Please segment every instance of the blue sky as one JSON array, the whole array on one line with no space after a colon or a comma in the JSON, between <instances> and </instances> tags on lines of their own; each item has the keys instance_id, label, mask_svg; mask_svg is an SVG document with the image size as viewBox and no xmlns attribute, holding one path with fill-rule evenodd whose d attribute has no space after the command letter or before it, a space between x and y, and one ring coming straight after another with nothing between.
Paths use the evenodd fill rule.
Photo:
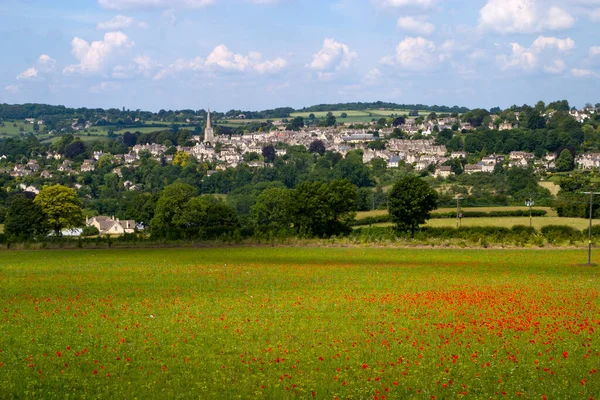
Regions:
<instances>
[{"instance_id":1,"label":"blue sky","mask_svg":"<svg viewBox=\"0 0 600 400\"><path fill-rule=\"evenodd\" d=\"M575 106L600 102L600 0L198 0L0 0L0 47L4 56L0 72L0 103L38 102L79 107L111 107L150 110L200 108L256 110L282 106L301 107L320 103L370 101L489 107L567 99Z\"/></svg>"}]
</instances>

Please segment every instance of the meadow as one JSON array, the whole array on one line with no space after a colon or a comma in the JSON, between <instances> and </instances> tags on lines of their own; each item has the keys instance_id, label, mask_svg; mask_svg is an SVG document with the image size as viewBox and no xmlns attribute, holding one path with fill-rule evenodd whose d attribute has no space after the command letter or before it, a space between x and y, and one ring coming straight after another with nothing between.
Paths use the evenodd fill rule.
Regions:
<instances>
[{"instance_id":1,"label":"meadow","mask_svg":"<svg viewBox=\"0 0 600 400\"><path fill-rule=\"evenodd\" d=\"M574 250L446 250L327 248L255 248L1 252L0 264L0 398L249 398L273 399L304 398L375 399L420 398L428 399L473 398L589 399L600 394L600 336L600 269L576 265L586 255Z\"/></svg>"}]
</instances>

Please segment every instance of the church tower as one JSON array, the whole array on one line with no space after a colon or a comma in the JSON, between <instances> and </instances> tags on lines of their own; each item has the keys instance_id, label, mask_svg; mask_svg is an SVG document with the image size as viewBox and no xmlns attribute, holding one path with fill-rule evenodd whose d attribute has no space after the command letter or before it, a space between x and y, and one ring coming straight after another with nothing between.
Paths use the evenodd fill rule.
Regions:
<instances>
[{"instance_id":1,"label":"church tower","mask_svg":"<svg viewBox=\"0 0 600 400\"><path fill-rule=\"evenodd\" d=\"M214 131L211 124L211 118L210 109L208 109L206 126L204 134L204 142L210 142L212 145L214 141Z\"/></svg>"}]
</instances>

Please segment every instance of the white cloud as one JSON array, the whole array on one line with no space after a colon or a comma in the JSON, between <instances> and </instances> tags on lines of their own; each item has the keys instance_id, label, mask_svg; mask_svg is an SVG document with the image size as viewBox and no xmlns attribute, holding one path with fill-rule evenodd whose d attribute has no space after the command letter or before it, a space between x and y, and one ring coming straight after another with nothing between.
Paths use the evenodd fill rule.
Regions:
<instances>
[{"instance_id":1,"label":"white cloud","mask_svg":"<svg viewBox=\"0 0 600 400\"><path fill-rule=\"evenodd\" d=\"M113 91L120 89L121 87L118 83L107 81L105 81L98 84L90 87L89 90L91 93L95 93L97 94L106 92Z\"/></svg>"},{"instance_id":2,"label":"white cloud","mask_svg":"<svg viewBox=\"0 0 600 400\"><path fill-rule=\"evenodd\" d=\"M121 10L132 9L165 8L202 8L212 4L216 1L214 0L98 0L98 3L103 7L107 9Z\"/></svg>"},{"instance_id":3,"label":"white cloud","mask_svg":"<svg viewBox=\"0 0 600 400\"><path fill-rule=\"evenodd\" d=\"M408 32L414 33L427 36L432 34L436 29L434 25L426 21L426 17L418 17L408 16L406 17L400 17L397 22L398 27Z\"/></svg>"},{"instance_id":4,"label":"white cloud","mask_svg":"<svg viewBox=\"0 0 600 400\"><path fill-rule=\"evenodd\" d=\"M598 8L594 10L590 13L590 18L594 21L600 21L600 8Z\"/></svg>"},{"instance_id":5,"label":"white cloud","mask_svg":"<svg viewBox=\"0 0 600 400\"><path fill-rule=\"evenodd\" d=\"M263 60L262 54L253 51L246 56L240 54L236 54L231 51L224 45L219 45L212 51L206 59L198 57L191 59L179 59L165 68L159 71L154 77L154 79L162 79L168 76L172 76L182 72L205 72L218 70L222 70L240 72L254 72L260 74L270 74L279 72L287 66L287 61L279 57L272 60Z\"/></svg>"},{"instance_id":6,"label":"white cloud","mask_svg":"<svg viewBox=\"0 0 600 400\"><path fill-rule=\"evenodd\" d=\"M448 41L438 48L432 41L419 37L407 37L396 46L396 55L384 57L381 61L382 64L389 65L398 66L403 69L415 71L431 69L443 61L449 58L452 51L453 42Z\"/></svg>"},{"instance_id":7,"label":"white cloud","mask_svg":"<svg viewBox=\"0 0 600 400\"><path fill-rule=\"evenodd\" d=\"M592 46L594 47L590 47L589 52L589 56L591 57L595 57L600 56L600 46Z\"/></svg>"},{"instance_id":8,"label":"white cloud","mask_svg":"<svg viewBox=\"0 0 600 400\"><path fill-rule=\"evenodd\" d=\"M575 42L571 38L563 39L559 39L555 37L551 37L539 36L533 43L532 47L541 50L548 48L556 47L560 51L566 51L571 50L575 48Z\"/></svg>"},{"instance_id":9,"label":"white cloud","mask_svg":"<svg viewBox=\"0 0 600 400\"><path fill-rule=\"evenodd\" d=\"M372 0L377 6L384 7L407 8L429 8L435 5L439 0Z\"/></svg>"},{"instance_id":10,"label":"white cloud","mask_svg":"<svg viewBox=\"0 0 600 400\"><path fill-rule=\"evenodd\" d=\"M47 73L51 72L55 69L56 63L56 61L46 54L42 54L38 59L37 64L37 68L40 72Z\"/></svg>"},{"instance_id":11,"label":"white cloud","mask_svg":"<svg viewBox=\"0 0 600 400\"><path fill-rule=\"evenodd\" d=\"M47 74L53 71L55 67L56 61L50 57L46 54L42 54L38 59L35 66L31 67L17 75L17 80L43 80L43 74Z\"/></svg>"},{"instance_id":12,"label":"white cloud","mask_svg":"<svg viewBox=\"0 0 600 400\"><path fill-rule=\"evenodd\" d=\"M231 52L225 45L218 45L206 59L206 66L213 69L214 67L242 72L249 70L253 70L259 73L273 73L278 72L286 66L287 62L283 58L278 58L271 60L263 61L261 53L252 52L247 56L245 56Z\"/></svg>"},{"instance_id":13,"label":"white cloud","mask_svg":"<svg viewBox=\"0 0 600 400\"><path fill-rule=\"evenodd\" d=\"M136 19L122 15L118 15L108 21L99 22L96 27L100 30L118 30L132 28L130 27L144 29L148 28L148 24L145 22L136 20Z\"/></svg>"},{"instance_id":14,"label":"white cloud","mask_svg":"<svg viewBox=\"0 0 600 400\"><path fill-rule=\"evenodd\" d=\"M17 76L17 80L33 80L38 78L38 72L36 68L32 67L24 71L18 75Z\"/></svg>"},{"instance_id":15,"label":"white cloud","mask_svg":"<svg viewBox=\"0 0 600 400\"><path fill-rule=\"evenodd\" d=\"M372 69L365 75L362 82L368 85L374 85L378 83L381 79L383 75L382 71L378 68L373 68L375 69Z\"/></svg>"},{"instance_id":16,"label":"white cloud","mask_svg":"<svg viewBox=\"0 0 600 400\"><path fill-rule=\"evenodd\" d=\"M126 66L119 65L113 68L112 77L118 79L124 79L131 78L135 76L140 75L146 77L152 76L153 72L157 69L161 67L160 63L159 63L148 56L143 55L135 57L132 63Z\"/></svg>"},{"instance_id":17,"label":"white cloud","mask_svg":"<svg viewBox=\"0 0 600 400\"><path fill-rule=\"evenodd\" d=\"M585 69L573 68L571 71L573 75L574 76L580 78L592 77L596 77L600 76L600 75L591 70L587 69Z\"/></svg>"},{"instance_id":18,"label":"white cloud","mask_svg":"<svg viewBox=\"0 0 600 400\"><path fill-rule=\"evenodd\" d=\"M566 11L560 7L549 5L546 1L540 0L488 0L484 7L480 10L479 25L482 29L504 34L519 33L532 33L541 32L549 30L560 30L570 28L574 23L574 18Z\"/></svg>"},{"instance_id":19,"label":"white cloud","mask_svg":"<svg viewBox=\"0 0 600 400\"><path fill-rule=\"evenodd\" d=\"M9 85L4 88L5 91L10 93L12 94L16 94L20 92L20 87L17 85Z\"/></svg>"},{"instance_id":20,"label":"white cloud","mask_svg":"<svg viewBox=\"0 0 600 400\"><path fill-rule=\"evenodd\" d=\"M551 74L560 74L565 71L567 67L565 62L561 59L557 59L552 62L551 63L544 66L544 71Z\"/></svg>"},{"instance_id":21,"label":"white cloud","mask_svg":"<svg viewBox=\"0 0 600 400\"><path fill-rule=\"evenodd\" d=\"M326 38L321 49L317 53L313 54L313 59L311 63L307 65L308 68L320 72L319 78L324 79L331 78L331 73L335 71L339 71L350 67L353 61L358 60L358 54L350 50L350 48L345 44L339 42L332 38Z\"/></svg>"},{"instance_id":22,"label":"white cloud","mask_svg":"<svg viewBox=\"0 0 600 400\"><path fill-rule=\"evenodd\" d=\"M542 57L551 50L557 51L563 53L571 50L575 48L575 43L571 38L561 39L554 37L539 36L528 49L517 43L510 43L511 53L497 56L497 60L500 64L501 69L521 69L527 71L532 71L536 69L539 63L539 58ZM562 60L555 60L551 63L546 63L544 67L545 71L551 73L558 73L565 70L566 66Z\"/></svg>"},{"instance_id":23,"label":"white cloud","mask_svg":"<svg viewBox=\"0 0 600 400\"><path fill-rule=\"evenodd\" d=\"M134 46L134 42L129 39L126 35L120 32L109 32L105 34L103 40L90 43L82 39L75 37L72 42L72 53L80 62L79 64L69 65L62 71L66 74L72 74L76 73L85 74L96 73L101 72L110 59L117 53L121 52Z\"/></svg>"}]
</instances>

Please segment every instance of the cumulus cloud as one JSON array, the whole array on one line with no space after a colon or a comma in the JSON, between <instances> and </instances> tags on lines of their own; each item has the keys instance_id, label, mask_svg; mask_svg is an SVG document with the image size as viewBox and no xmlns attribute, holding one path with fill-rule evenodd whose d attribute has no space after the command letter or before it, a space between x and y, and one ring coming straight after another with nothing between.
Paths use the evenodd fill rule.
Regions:
<instances>
[{"instance_id":1,"label":"cumulus cloud","mask_svg":"<svg viewBox=\"0 0 600 400\"><path fill-rule=\"evenodd\" d=\"M18 75L17 76L17 80L33 80L37 78L38 78L38 72L36 68L32 67L24 71Z\"/></svg>"},{"instance_id":2,"label":"cumulus cloud","mask_svg":"<svg viewBox=\"0 0 600 400\"><path fill-rule=\"evenodd\" d=\"M596 57L600 56L600 46L592 46L594 47L590 47L589 52L589 56L592 57Z\"/></svg>"},{"instance_id":3,"label":"cumulus cloud","mask_svg":"<svg viewBox=\"0 0 600 400\"><path fill-rule=\"evenodd\" d=\"M131 78L135 76L139 76L148 77L152 76L153 72L157 69L161 67L160 63L148 56L142 55L134 58L132 63L126 66L120 65L113 68L112 77L118 79L124 79Z\"/></svg>"},{"instance_id":4,"label":"cumulus cloud","mask_svg":"<svg viewBox=\"0 0 600 400\"><path fill-rule=\"evenodd\" d=\"M539 36L529 48L524 47L517 43L511 43L510 46L511 51L509 55L506 54L497 56L497 61L499 62L501 69L521 69L527 71L532 71L536 69L539 63L539 58L545 55L550 49L562 53L569 51L575 48L575 43L571 38L563 39L552 37ZM544 68L545 72L556 73L563 72L566 68L563 60L554 60L551 64L547 63Z\"/></svg>"},{"instance_id":5,"label":"cumulus cloud","mask_svg":"<svg viewBox=\"0 0 600 400\"><path fill-rule=\"evenodd\" d=\"M216 1L214 0L98 0L98 3L103 7L107 9L119 10L153 8L202 8L212 4Z\"/></svg>"},{"instance_id":6,"label":"cumulus cloud","mask_svg":"<svg viewBox=\"0 0 600 400\"><path fill-rule=\"evenodd\" d=\"M480 28L486 30L504 34L521 33L536 33L551 30L561 30L570 28L574 23L574 17L562 8L549 4L545 1L541 0L488 0L484 7L480 10L479 23Z\"/></svg>"},{"instance_id":7,"label":"cumulus cloud","mask_svg":"<svg viewBox=\"0 0 600 400\"><path fill-rule=\"evenodd\" d=\"M418 34L427 36L432 34L436 29L434 25L426 21L426 17L418 17L408 16L406 17L400 17L397 22L398 27L405 31Z\"/></svg>"},{"instance_id":8,"label":"cumulus cloud","mask_svg":"<svg viewBox=\"0 0 600 400\"><path fill-rule=\"evenodd\" d=\"M103 40L97 41L90 43L77 37L72 40L72 53L75 58L79 60L79 64L68 65L63 71L66 74L89 74L101 72L105 66L114 55L119 53L134 46L134 42L129 39L123 32L109 32L105 34Z\"/></svg>"},{"instance_id":9,"label":"cumulus cloud","mask_svg":"<svg viewBox=\"0 0 600 400\"><path fill-rule=\"evenodd\" d=\"M565 71L567 67L565 62L561 59L557 59L552 62L551 63L544 66L544 71L551 74L560 74Z\"/></svg>"},{"instance_id":10,"label":"cumulus cloud","mask_svg":"<svg viewBox=\"0 0 600 400\"><path fill-rule=\"evenodd\" d=\"M104 81L100 83L89 88L89 92L97 94L112 91L120 89L121 86L117 83L109 81Z\"/></svg>"},{"instance_id":11,"label":"cumulus cloud","mask_svg":"<svg viewBox=\"0 0 600 400\"><path fill-rule=\"evenodd\" d=\"M4 90L12 94L16 94L20 92L20 87L17 85L7 85L9 86L5 86Z\"/></svg>"},{"instance_id":12,"label":"cumulus cloud","mask_svg":"<svg viewBox=\"0 0 600 400\"><path fill-rule=\"evenodd\" d=\"M136 20L136 19L122 15L118 15L108 21L100 22L96 26L98 30L118 30L130 28L137 28L144 29L148 28L148 24L145 22Z\"/></svg>"},{"instance_id":13,"label":"cumulus cloud","mask_svg":"<svg viewBox=\"0 0 600 400\"><path fill-rule=\"evenodd\" d=\"M55 67L56 61L46 54L42 54L38 59L35 66L29 68L18 75L17 76L17 80L42 80L43 76L41 75L47 74L53 71Z\"/></svg>"},{"instance_id":14,"label":"cumulus cloud","mask_svg":"<svg viewBox=\"0 0 600 400\"><path fill-rule=\"evenodd\" d=\"M435 5L439 0L372 0L377 6L384 7L407 8L429 8Z\"/></svg>"},{"instance_id":15,"label":"cumulus cloud","mask_svg":"<svg viewBox=\"0 0 600 400\"><path fill-rule=\"evenodd\" d=\"M339 42L332 38L326 38L321 49L317 53L313 54L313 60L307 67L317 72L317 76L321 79L330 79L334 72L348 69L354 61L358 59L358 54L350 50L350 48L345 44Z\"/></svg>"},{"instance_id":16,"label":"cumulus cloud","mask_svg":"<svg viewBox=\"0 0 600 400\"><path fill-rule=\"evenodd\" d=\"M592 70L586 69L573 68L571 71L573 76L577 77L578 78L599 77L600 75L596 73Z\"/></svg>"},{"instance_id":17,"label":"cumulus cloud","mask_svg":"<svg viewBox=\"0 0 600 400\"><path fill-rule=\"evenodd\" d=\"M196 57L192 59L179 59L165 68L159 71L154 77L154 79L160 79L183 72L189 72L216 71L220 70L238 72L252 72L260 74L270 74L279 72L287 66L287 61L279 57L272 60L263 60L262 54L257 52L251 52L246 56L234 53L228 49L226 45L219 45L210 53L206 59L200 57Z\"/></svg>"},{"instance_id":18,"label":"cumulus cloud","mask_svg":"<svg viewBox=\"0 0 600 400\"><path fill-rule=\"evenodd\" d=\"M393 66L397 66L403 69L414 71L432 69L441 62L448 59L453 49L453 42L448 41L440 46L436 46L435 42L419 37L407 37L397 45L395 55L386 57L381 60L382 64Z\"/></svg>"}]
</instances>

